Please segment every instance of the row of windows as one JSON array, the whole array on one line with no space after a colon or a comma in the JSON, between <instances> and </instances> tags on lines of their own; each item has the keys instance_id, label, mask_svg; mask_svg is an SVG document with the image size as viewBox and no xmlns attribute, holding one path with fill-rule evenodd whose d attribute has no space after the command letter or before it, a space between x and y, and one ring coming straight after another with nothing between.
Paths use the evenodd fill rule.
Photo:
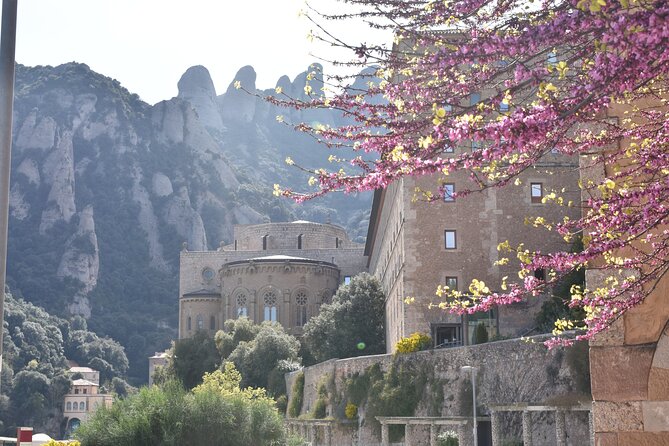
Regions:
<instances>
[{"instance_id":1,"label":"row of windows","mask_svg":"<svg viewBox=\"0 0 669 446\"><path fill-rule=\"evenodd\" d=\"M530 185L530 197L532 203L541 203L544 196L543 183L537 182L531 182ZM444 183L442 187L443 191L443 202L455 202L455 183Z\"/></svg>"},{"instance_id":2,"label":"row of windows","mask_svg":"<svg viewBox=\"0 0 669 446\"><path fill-rule=\"evenodd\" d=\"M270 235L269 234L262 236L262 250L268 250L268 243ZM297 238L297 249L301 250L303 247L304 238L304 234L299 234ZM342 245L342 240L335 236L335 248L340 248ZM237 242L235 239L235 250L237 250Z\"/></svg>"},{"instance_id":3,"label":"row of windows","mask_svg":"<svg viewBox=\"0 0 669 446\"><path fill-rule=\"evenodd\" d=\"M204 319L202 315L196 315L196 326L197 330L204 330ZM212 315L210 318L209 330L216 330L216 318ZM187 318L187 330L192 330L192 319L189 315Z\"/></svg>"},{"instance_id":4,"label":"row of windows","mask_svg":"<svg viewBox=\"0 0 669 446\"><path fill-rule=\"evenodd\" d=\"M67 402L66 405L66 411L86 411L86 402L78 402L80 403L74 402Z\"/></svg>"}]
</instances>

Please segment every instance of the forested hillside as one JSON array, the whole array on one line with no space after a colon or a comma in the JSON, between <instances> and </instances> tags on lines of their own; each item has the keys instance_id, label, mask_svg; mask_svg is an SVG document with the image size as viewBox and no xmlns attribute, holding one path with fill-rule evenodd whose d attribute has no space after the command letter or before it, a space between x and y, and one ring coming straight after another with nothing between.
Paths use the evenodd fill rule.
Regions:
<instances>
[{"instance_id":1,"label":"forested hillside","mask_svg":"<svg viewBox=\"0 0 669 446\"><path fill-rule=\"evenodd\" d=\"M328 154L314 140L277 122L276 115L287 113L232 87L219 96L205 67L191 67L178 82L179 96L151 106L126 90L118 82L91 71L86 65L73 63L56 67L17 67L10 210L8 284L13 293L65 318L81 314L92 331L114 338L124 345L130 362L129 376L135 384L146 380L148 355L167 346L176 334L178 255L184 241L190 250L214 249L231 241L233 225L299 219L329 221L346 227L355 239L365 237L370 196L334 196L301 207L272 195L273 183L303 185L307 181L302 172L283 163L287 155L316 167L327 162ZM308 112L290 111L288 118L294 121L337 123L343 119L330 110ZM292 81L284 75L278 82L287 93L302 94L307 73L302 73ZM255 91L255 71L246 66L236 75L246 88Z\"/></svg>"}]
</instances>

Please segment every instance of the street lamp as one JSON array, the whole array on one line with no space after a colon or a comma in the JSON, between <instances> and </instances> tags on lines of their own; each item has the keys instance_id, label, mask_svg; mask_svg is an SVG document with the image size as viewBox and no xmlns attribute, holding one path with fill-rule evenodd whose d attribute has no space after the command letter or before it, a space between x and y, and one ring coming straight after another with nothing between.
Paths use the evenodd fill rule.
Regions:
<instances>
[{"instance_id":1,"label":"street lamp","mask_svg":"<svg viewBox=\"0 0 669 446\"><path fill-rule=\"evenodd\" d=\"M9 188L9 182L11 159L12 123L15 64L15 52L17 9L18 0L2 0L2 16L0 40L0 327L3 325L4 315L4 298L6 267ZM2 332L0 328L0 373L2 368Z\"/></svg>"},{"instance_id":2,"label":"street lamp","mask_svg":"<svg viewBox=\"0 0 669 446\"><path fill-rule=\"evenodd\" d=\"M478 446L477 435L477 412L476 389L476 374L479 368L471 366L463 366L460 370L467 372L471 371L472 375L473 402L473 442L474 446Z\"/></svg>"}]
</instances>

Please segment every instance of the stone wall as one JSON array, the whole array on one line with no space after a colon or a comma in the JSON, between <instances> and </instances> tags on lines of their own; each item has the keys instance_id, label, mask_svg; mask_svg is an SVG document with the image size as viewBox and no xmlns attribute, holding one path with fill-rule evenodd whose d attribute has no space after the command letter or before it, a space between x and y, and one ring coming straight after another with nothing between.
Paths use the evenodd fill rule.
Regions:
<instances>
[{"instance_id":1,"label":"stone wall","mask_svg":"<svg viewBox=\"0 0 669 446\"><path fill-rule=\"evenodd\" d=\"M298 249L298 237L302 234L301 249L325 249L352 248L360 245L350 241L344 229L338 226L330 224L324 224L302 221L285 223L272 223L256 225L241 225L235 227L234 234L237 250L252 251L263 250L263 237L267 236L266 243L266 250ZM234 241L230 248L235 249Z\"/></svg>"},{"instance_id":2,"label":"stone wall","mask_svg":"<svg viewBox=\"0 0 669 446\"><path fill-rule=\"evenodd\" d=\"M618 446L635 445L650 446L669 445L669 303L669 281L666 276L658 284L651 295L639 306L629 311L606 331L595 337L590 343L590 353L594 423L597 446ZM605 278L593 271L587 271L587 282L589 287L594 287Z\"/></svg>"},{"instance_id":3,"label":"stone wall","mask_svg":"<svg viewBox=\"0 0 669 446\"><path fill-rule=\"evenodd\" d=\"M443 391L443 399L435 398L434 391L429 389L423 395L415 413L402 416L471 416L472 400L470 375L460 370L462 366L471 365L479 368L477 379L477 406L480 414L486 414L489 406L524 402L568 407L576 402L590 400L586 346L582 344L574 348L548 350L540 343L544 338L533 338L534 343L517 340L501 341L473 346L433 350L396 356L388 354L329 361L303 369L305 376L304 398L301 413L308 418L318 397L318 388L322 382L335 389L336 397L330 396L327 414L341 420L341 406L346 404L345 398L346 380L356 374L364 374L371 365L379 364L385 372L394 364L409 364L434 374L433 378ZM581 413L567 418L569 445L580 446L588 444L588 419ZM549 416L536 415L533 431L537 444L549 446L555 443L553 419ZM364 419L365 408L362 404L359 411L362 415L360 435L364 441L360 444L377 444L380 439L372 421ZM350 423L343 423L340 429L335 429L333 445L350 445ZM503 424L507 439L518 439L520 435L518 424L513 422L513 413ZM288 395L292 399L292 386L299 371L286 375ZM333 404L336 399L340 405Z\"/></svg>"}]
</instances>

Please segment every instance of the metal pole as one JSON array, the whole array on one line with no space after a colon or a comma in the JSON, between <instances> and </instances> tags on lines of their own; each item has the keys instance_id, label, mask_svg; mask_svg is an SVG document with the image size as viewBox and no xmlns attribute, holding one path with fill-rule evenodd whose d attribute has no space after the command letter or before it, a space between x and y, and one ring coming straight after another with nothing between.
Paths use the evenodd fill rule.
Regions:
<instances>
[{"instance_id":1,"label":"metal pole","mask_svg":"<svg viewBox=\"0 0 669 446\"><path fill-rule=\"evenodd\" d=\"M0 374L2 370L2 329L4 318L5 283L6 277L7 244L10 178L11 158L13 101L14 92L16 31L17 19L17 6L18 0L3 0L2 9L2 18L0 34Z\"/></svg>"},{"instance_id":2,"label":"metal pole","mask_svg":"<svg viewBox=\"0 0 669 446\"><path fill-rule=\"evenodd\" d=\"M474 446L478 446L477 435L477 411L476 388L476 378L477 368L472 366L472 376L473 398L473 434Z\"/></svg>"},{"instance_id":3,"label":"metal pole","mask_svg":"<svg viewBox=\"0 0 669 446\"><path fill-rule=\"evenodd\" d=\"M471 366L464 366L460 369L467 372L471 371L472 375L473 403L473 408L472 406L473 414L473 442L474 446L478 446L477 435L477 420L476 397L476 379L477 367Z\"/></svg>"}]
</instances>

